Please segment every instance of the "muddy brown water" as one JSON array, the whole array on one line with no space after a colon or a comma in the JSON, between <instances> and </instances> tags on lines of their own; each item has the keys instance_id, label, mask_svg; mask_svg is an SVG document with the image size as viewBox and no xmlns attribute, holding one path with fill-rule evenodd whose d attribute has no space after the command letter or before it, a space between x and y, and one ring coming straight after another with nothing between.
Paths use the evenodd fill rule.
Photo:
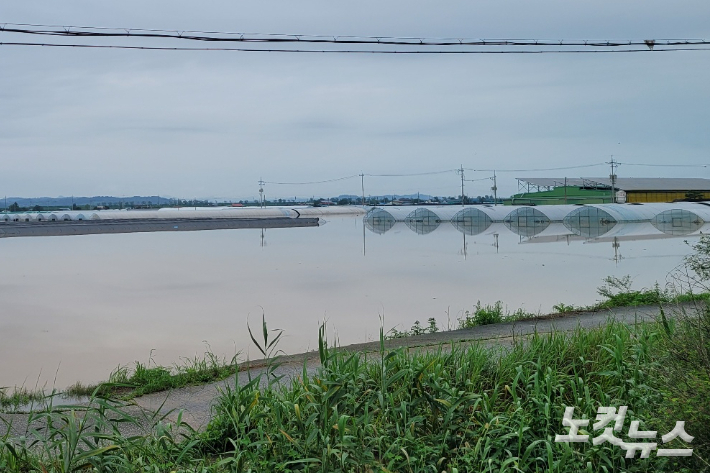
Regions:
<instances>
[{"instance_id":1,"label":"muddy brown water","mask_svg":"<svg viewBox=\"0 0 710 473\"><path fill-rule=\"evenodd\" d=\"M435 319L440 328L451 327L480 300L483 305L503 301L509 311L522 308L530 312L548 313L556 303L583 305L599 300L596 290L605 276L632 276L636 288L666 283L667 276L691 250L684 238L599 242L570 238L527 239L509 232L465 237L450 225L423 236L400 226L380 235L366 230L361 217L331 217L318 227L277 229L229 229L209 231L108 234L1 239L3 261L0 270L0 386L63 388L76 382L91 383L107 379L113 368L135 362L165 365L182 364L209 351L224 359L260 357L249 337L247 323L260 334L263 313L270 328L285 330L279 347L289 354L317 349L319 325L326 320L330 338L344 345L378 340L380 327L407 329L417 320Z\"/></svg>"}]
</instances>

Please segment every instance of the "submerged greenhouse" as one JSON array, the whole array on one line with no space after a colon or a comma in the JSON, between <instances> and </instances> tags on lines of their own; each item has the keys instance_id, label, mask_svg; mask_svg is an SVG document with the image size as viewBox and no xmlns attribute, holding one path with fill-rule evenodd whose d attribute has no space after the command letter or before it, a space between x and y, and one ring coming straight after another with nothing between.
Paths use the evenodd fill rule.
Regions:
<instances>
[{"instance_id":1,"label":"submerged greenhouse","mask_svg":"<svg viewBox=\"0 0 710 473\"><path fill-rule=\"evenodd\" d=\"M431 210L424 208L418 208L405 217L404 222L410 229L418 234L422 235L430 233L438 228L442 221L440 217Z\"/></svg>"}]
</instances>

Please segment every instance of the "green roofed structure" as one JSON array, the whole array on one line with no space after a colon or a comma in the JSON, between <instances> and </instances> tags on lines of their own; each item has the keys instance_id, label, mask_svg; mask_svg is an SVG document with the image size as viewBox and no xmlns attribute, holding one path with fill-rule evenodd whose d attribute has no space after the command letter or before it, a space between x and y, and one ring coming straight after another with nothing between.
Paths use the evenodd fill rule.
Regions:
<instances>
[{"instance_id":1,"label":"green roofed structure","mask_svg":"<svg viewBox=\"0 0 710 473\"><path fill-rule=\"evenodd\" d=\"M615 200L619 203L642 203L710 200L710 179L698 178L616 178L612 184L610 178L517 178L519 192L504 202L509 205L548 205L571 204L596 204L611 203ZM612 193L616 197L612 200Z\"/></svg>"}]
</instances>

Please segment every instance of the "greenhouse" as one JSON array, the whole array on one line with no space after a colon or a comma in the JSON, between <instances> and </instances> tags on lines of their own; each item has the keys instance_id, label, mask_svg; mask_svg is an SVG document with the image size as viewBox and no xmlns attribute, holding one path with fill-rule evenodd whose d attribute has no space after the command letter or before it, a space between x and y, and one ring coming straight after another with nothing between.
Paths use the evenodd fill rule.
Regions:
<instances>
[{"instance_id":1,"label":"greenhouse","mask_svg":"<svg viewBox=\"0 0 710 473\"><path fill-rule=\"evenodd\" d=\"M700 203L679 202L672 204L673 208L658 213L650 222L661 232L671 235L687 235L701 230L702 227L710 222L710 206Z\"/></svg>"},{"instance_id":2,"label":"greenhouse","mask_svg":"<svg viewBox=\"0 0 710 473\"><path fill-rule=\"evenodd\" d=\"M532 207L521 207L511 212L505 217L504 222L507 228L518 235L526 237L531 237L540 233L550 225L551 221L549 217L540 211Z\"/></svg>"},{"instance_id":3,"label":"greenhouse","mask_svg":"<svg viewBox=\"0 0 710 473\"><path fill-rule=\"evenodd\" d=\"M487 206L467 207L457 211L450 220L453 226L458 230L468 235L475 235L483 232L494 222L502 222L509 213L509 208L501 206Z\"/></svg>"},{"instance_id":4,"label":"greenhouse","mask_svg":"<svg viewBox=\"0 0 710 473\"><path fill-rule=\"evenodd\" d=\"M695 213L684 209L673 209L662 212L655 216L651 222L655 228L666 234L675 235L688 235L700 229L704 225L704 220Z\"/></svg>"},{"instance_id":5,"label":"greenhouse","mask_svg":"<svg viewBox=\"0 0 710 473\"><path fill-rule=\"evenodd\" d=\"M368 230L378 234L383 234L391 229L395 225L396 221L395 217L388 211L378 208L374 208L368 212L364 219L364 223Z\"/></svg>"},{"instance_id":6,"label":"greenhouse","mask_svg":"<svg viewBox=\"0 0 710 473\"><path fill-rule=\"evenodd\" d=\"M420 235L429 234L438 228L441 222L441 218L435 213L433 211L426 208L418 208L410 213L404 220L404 223L413 231Z\"/></svg>"},{"instance_id":7,"label":"greenhouse","mask_svg":"<svg viewBox=\"0 0 710 473\"><path fill-rule=\"evenodd\" d=\"M476 208L465 208L455 214L451 221L452 225L458 230L468 235L477 235L489 228L493 221L489 215Z\"/></svg>"},{"instance_id":8,"label":"greenhouse","mask_svg":"<svg viewBox=\"0 0 710 473\"><path fill-rule=\"evenodd\" d=\"M584 206L577 209L565 217L563 223L572 233L588 238L596 238L608 232L617 223L616 219L604 210L593 206Z\"/></svg>"}]
</instances>

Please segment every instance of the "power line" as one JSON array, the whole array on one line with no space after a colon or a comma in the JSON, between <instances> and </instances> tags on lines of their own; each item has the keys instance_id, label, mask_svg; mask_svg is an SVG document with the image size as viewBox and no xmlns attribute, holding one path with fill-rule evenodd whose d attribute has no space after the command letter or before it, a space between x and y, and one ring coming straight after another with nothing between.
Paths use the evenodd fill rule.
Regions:
<instances>
[{"instance_id":1,"label":"power line","mask_svg":"<svg viewBox=\"0 0 710 473\"><path fill-rule=\"evenodd\" d=\"M329 53L352 54L390 54L419 55L438 54L444 55L473 54L568 54L623 53L667 52L688 51L710 51L710 47L706 48L674 48L650 50L646 49L589 50L491 50L487 51L477 50L369 50L311 49L239 48L221 47L217 48L209 47L170 47L115 45L83 44L53 43L4 42L0 42L0 46L30 46L99 49L151 50L156 51L219 51L252 52L295 53Z\"/></svg>"},{"instance_id":2,"label":"power line","mask_svg":"<svg viewBox=\"0 0 710 473\"><path fill-rule=\"evenodd\" d=\"M2 32L39 35L79 37L125 37L164 38L197 41L232 42L299 43L361 44L372 45L427 46L470 46L575 47L579 46L613 48L634 46L650 50L656 47L681 46L698 46L710 44L709 40L696 38L674 39L588 40L567 40L504 38L482 39L447 37L442 38L422 37L331 35L292 34L276 33L255 33L185 30L176 30L59 25L48 25L24 23L5 23L0 26Z\"/></svg>"},{"instance_id":3,"label":"power line","mask_svg":"<svg viewBox=\"0 0 710 473\"><path fill-rule=\"evenodd\" d=\"M263 181L264 184L281 185L303 185L318 184L327 183L345 180L361 176L358 174L354 175L337 178L320 181L302 182L281 182Z\"/></svg>"},{"instance_id":4,"label":"power line","mask_svg":"<svg viewBox=\"0 0 710 473\"><path fill-rule=\"evenodd\" d=\"M488 180L492 180L493 179L492 175L491 177L480 178L476 179L465 179L466 182L476 182Z\"/></svg>"},{"instance_id":5,"label":"power line","mask_svg":"<svg viewBox=\"0 0 710 473\"><path fill-rule=\"evenodd\" d=\"M365 176L372 177L404 177L417 176L434 175L455 172L459 169L449 169L447 170L437 171L417 173L401 174L365 174Z\"/></svg>"},{"instance_id":6,"label":"power line","mask_svg":"<svg viewBox=\"0 0 710 473\"><path fill-rule=\"evenodd\" d=\"M608 165L608 162L601 162L582 165L554 167L546 168L512 169L494 169L460 168L416 173L380 174L363 173L319 181L297 182L285 182L263 181L264 184L283 185L301 185L320 184L341 181L360 177L361 181L365 177L413 177L445 174L464 171L505 173L516 172L540 172L588 168ZM708 167L710 164L700 164L696 165L686 164L657 164L615 162L615 165L636 166L667 167ZM493 180L492 176L488 177L473 179L464 179L465 182L475 182L489 180ZM364 182L360 183L364 186Z\"/></svg>"},{"instance_id":7,"label":"power line","mask_svg":"<svg viewBox=\"0 0 710 473\"><path fill-rule=\"evenodd\" d=\"M478 169L466 168L466 170L477 172L537 172L550 171L561 170L576 169L594 167L608 164L606 163L594 163L594 164L571 166L559 167L545 168L523 169Z\"/></svg>"},{"instance_id":8,"label":"power line","mask_svg":"<svg viewBox=\"0 0 710 473\"><path fill-rule=\"evenodd\" d=\"M697 164L693 165L687 164L655 164L639 163L635 163L617 162L617 165L632 166L636 166L659 167L700 167L704 168L709 166L710 164Z\"/></svg>"}]
</instances>

